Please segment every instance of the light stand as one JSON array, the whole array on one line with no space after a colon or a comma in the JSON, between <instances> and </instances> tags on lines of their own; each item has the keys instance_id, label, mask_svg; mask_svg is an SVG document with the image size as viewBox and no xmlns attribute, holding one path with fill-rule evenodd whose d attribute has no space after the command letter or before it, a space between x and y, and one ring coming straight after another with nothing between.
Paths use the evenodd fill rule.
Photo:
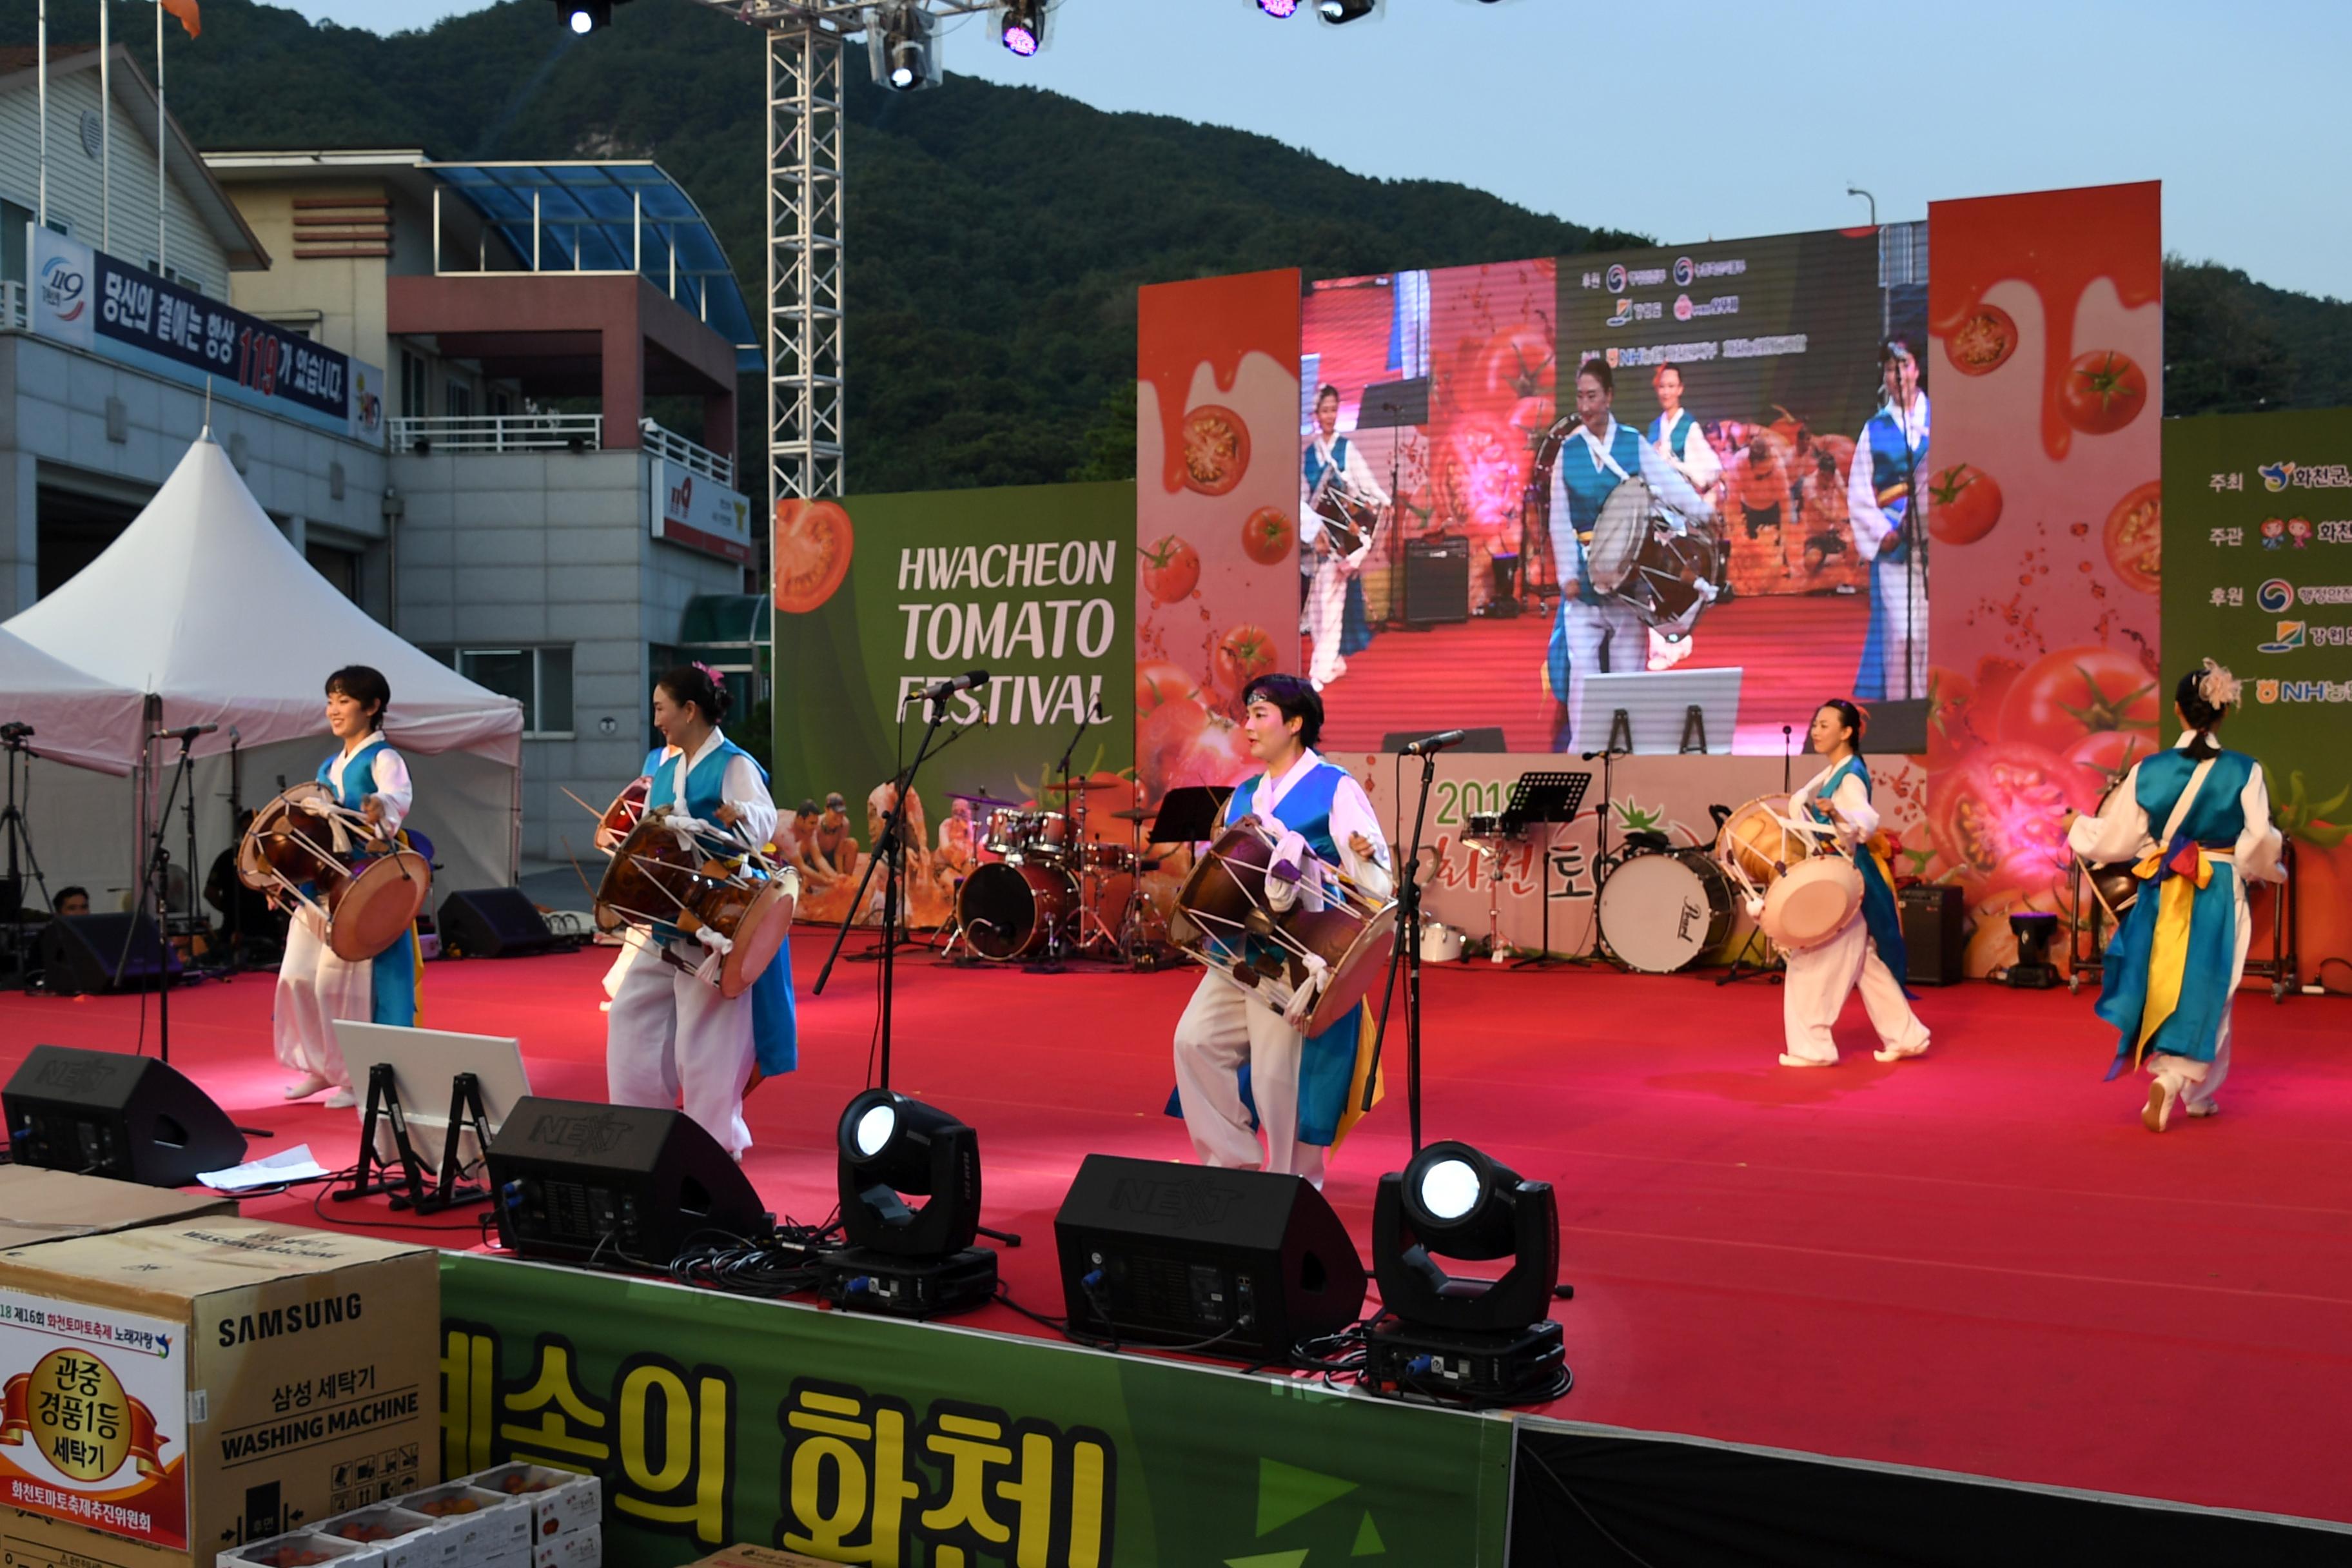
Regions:
<instances>
[{"instance_id":1,"label":"light stand","mask_svg":"<svg viewBox=\"0 0 2352 1568\"><path fill-rule=\"evenodd\" d=\"M1598 902L1601 889L1612 870L1609 829L1609 816L1613 799L1613 760L1616 755L1632 754L1630 746L1622 749L1615 743L1619 730L1613 726L1609 741L1598 751L1581 752L1581 760L1589 762L1597 758L1602 762L1602 798L1597 808L1593 915L1590 935L1591 946L1587 957L1600 955L1601 943L1598 918ZM1621 709L1618 717L1622 721L1624 713Z\"/></svg>"},{"instance_id":2,"label":"light stand","mask_svg":"<svg viewBox=\"0 0 2352 1568\"><path fill-rule=\"evenodd\" d=\"M1361 1109L1369 1113L1379 1080L1380 1066L1400 963L1403 966L1406 981L1407 1093L1411 1144L1417 1152L1421 1146L1421 1068L1422 1055L1420 849L1438 752L1434 749L1422 754L1422 779L1411 845L1402 862L1397 946L1392 949L1382 995L1370 1069L1366 1075Z\"/></svg>"},{"instance_id":3,"label":"light stand","mask_svg":"<svg viewBox=\"0 0 2352 1568\"><path fill-rule=\"evenodd\" d=\"M18 801L19 772L26 773L26 795L29 796L29 763L31 753L26 742L36 733L32 726L19 722L0 725L0 748L5 748L6 805L0 812L0 834L6 845L6 868L4 886L16 891L16 909L9 915L12 925L21 918L24 884L21 867L28 867L44 910L53 908L46 881L34 849L27 818Z\"/></svg>"},{"instance_id":4,"label":"light stand","mask_svg":"<svg viewBox=\"0 0 2352 1568\"><path fill-rule=\"evenodd\" d=\"M168 1065L170 1035L169 998L173 981L171 948L168 931L170 854L164 844L171 812L181 790L192 776L194 738L213 726L205 725L150 733L149 742L177 739L181 748L171 784L156 820L154 841L145 873L145 885L152 889L154 900L159 1029L159 1059ZM135 919L126 931L114 973L118 981L128 964L130 946L136 937Z\"/></svg>"}]
</instances>

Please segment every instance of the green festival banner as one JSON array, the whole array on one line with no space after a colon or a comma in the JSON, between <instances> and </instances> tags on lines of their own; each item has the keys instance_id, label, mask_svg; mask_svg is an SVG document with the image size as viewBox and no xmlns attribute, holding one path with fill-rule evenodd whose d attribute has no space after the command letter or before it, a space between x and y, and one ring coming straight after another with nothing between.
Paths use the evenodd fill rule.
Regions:
<instances>
[{"instance_id":1,"label":"green festival banner","mask_svg":"<svg viewBox=\"0 0 2352 1568\"><path fill-rule=\"evenodd\" d=\"M1513 1437L1509 1420L1394 1404L1295 1379L1257 1376L934 1325L908 1323L496 1258L449 1254L443 1260L443 1439L446 1473L466 1474L514 1458L601 1475L606 1489L604 1561L615 1568L667 1568L741 1541L877 1568L1279 1568L1344 1560L1469 1568L1503 1563Z\"/></svg>"},{"instance_id":2,"label":"green festival banner","mask_svg":"<svg viewBox=\"0 0 2352 1568\"><path fill-rule=\"evenodd\" d=\"M800 918L835 921L847 914L859 858L870 848L890 803L888 783L919 743L926 709L919 695L929 684L984 668L988 684L953 696L932 760L924 763L911 803L910 907L917 924L942 923L955 879L969 868L982 814L951 797L1060 805L1048 777L1085 721L1094 716L1070 756L1072 772L1103 786L1087 794L1092 835L1128 828L1106 814L1131 805L1135 485L1127 481L782 501L775 521L775 795L783 810L838 795L842 804L801 831L819 847L794 854L804 877Z\"/></svg>"},{"instance_id":3,"label":"green festival banner","mask_svg":"<svg viewBox=\"0 0 2352 1568\"><path fill-rule=\"evenodd\" d=\"M2301 959L2305 980L2323 960L2352 954L2352 409L2192 417L2165 423L2163 631L2169 677L2210 656L2244 681L2243 706L2228 720L2223 741L2263 763L2277 823L2294 841Z\"/></svg>"}]
</instances>

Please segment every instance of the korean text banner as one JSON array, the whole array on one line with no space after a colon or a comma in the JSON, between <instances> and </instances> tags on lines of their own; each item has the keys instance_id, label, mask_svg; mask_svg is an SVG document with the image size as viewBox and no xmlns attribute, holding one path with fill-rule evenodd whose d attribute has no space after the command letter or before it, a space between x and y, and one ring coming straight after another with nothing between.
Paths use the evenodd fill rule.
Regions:
<instances>
[{"instance_id":1,"label":"korean text banner","mask_svg":"<svg viewBox=\"0 0 2352 1568\"><path fill-rule=\"evenodd\" d=\"M931 1326L895 1322L512 1262L452 1255L444 1258L444 1460L453 1474L521 1458L602 1475L606 1488L605 1556L614 1568L678 1564L740 1540L881 1568L960 1563L970 1568L1171 1568L1216 1563L1381 1562L1469 1568L1502 1563L1512 1429L1507 1422L1330 1393L1318 1386Z\"/></svg>"},{"instance_id":2,"label":"korean text banner","mask_svg":"<svg viewBox=\"0 0 2352 1568\"><path fill-rule=\"evenodd\" d=\"M2259 760L2265 772L2274 820L2294 841L2303 974L2310 979L2322 960L2352 954L2352 410L2199 417L2168 422L2164 434L2163 645L2170 653L2161 696L2168 710L2171 681L2209 656L2243 680L2243 704L2226 721L2221 742Z\"/></svg>"},{"instance_id":3,"label":"korean text banner","mask_svg":"<svg viewBox=\"0 0 2352 1568\"><path fill-rule=\"evenodd\" d=\"M37 333L121 363L324 431L370 442L382 438L383 373L287 329L241 311L37 225L32 226L31 325Z\"/></svg>"}]
</instances>

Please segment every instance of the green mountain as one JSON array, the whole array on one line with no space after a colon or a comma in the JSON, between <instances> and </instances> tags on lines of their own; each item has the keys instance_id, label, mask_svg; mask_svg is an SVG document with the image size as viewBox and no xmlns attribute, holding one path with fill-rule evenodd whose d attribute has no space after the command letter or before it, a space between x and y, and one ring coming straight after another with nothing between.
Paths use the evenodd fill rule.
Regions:
<instances>
[{"instance_id":1,"label":"green mountain","mask_svg":"<svg viewBox=\"0 0 2352 1568\"><path fill-rule=\"evenodd\" d=\"M1558 221L1460 185L1361 177L1262 136L1158 117L1098 111L1061 95L951 76L942 89L902 97L874 87L856 50L845 61L849 470L855 491L1026 483L1131 472L1135 289L1148 282L1293 265L1321 278L1646 243L1642 237ZM518 0L387 38L245 0L205 0L201 37L170 34L171 110L204 147L419 146L448 158L655 157L694 195L726 245L750 295L762 288L764 49L758 34L690 0L633 0L610 29L578 39L558 26L547 0ZM2168 413L2352 404L2352 306L2268 288L2216 264L2168 266ZM152 0L112 0L114 34L143 55L153 25ZM51 6L52 43L95 35L93 7ZM32 43L33 6L0 16L0 43ZM761 394L747 382L743 405L746 449L760 446Z\"/></svg>"}]
</instances>

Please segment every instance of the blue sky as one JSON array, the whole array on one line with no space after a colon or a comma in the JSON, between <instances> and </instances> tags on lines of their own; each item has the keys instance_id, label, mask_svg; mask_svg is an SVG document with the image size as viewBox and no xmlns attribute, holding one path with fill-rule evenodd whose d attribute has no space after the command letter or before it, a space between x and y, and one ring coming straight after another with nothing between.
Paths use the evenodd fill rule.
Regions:
<instances>
[{"instance_id":1,"label":"blue sky","mask_svg":"<svg viewBox=\"0 0 2352 1568\"><path fill-rule=\"evenodd\" d=\"M1103 109L1144 110L1257 132L1369 175L1459 180L1536 210L1678 242L1859 224L1868 211L1849 184L1874 191L1882 220L1923 218L1929 199L2156 178L2164 181L2167 247L2195 259L2215 258L2277 286L2352 300L2352 166L2324 64L2352 57L2352 4L2289 0L2229 8L2174 0L2011 0L1786 4L1697 0L1651 7L1608 0L1386 0L1386 15L1342 27L1264 18L1250 0L1057 0L1044 55L1024 63L995 47L983 20L963 22L947 37L946 68L1065 92ZM293 0L303 15L388 32L482 8L485 0Z\"/></svg>"}]
</instances>

